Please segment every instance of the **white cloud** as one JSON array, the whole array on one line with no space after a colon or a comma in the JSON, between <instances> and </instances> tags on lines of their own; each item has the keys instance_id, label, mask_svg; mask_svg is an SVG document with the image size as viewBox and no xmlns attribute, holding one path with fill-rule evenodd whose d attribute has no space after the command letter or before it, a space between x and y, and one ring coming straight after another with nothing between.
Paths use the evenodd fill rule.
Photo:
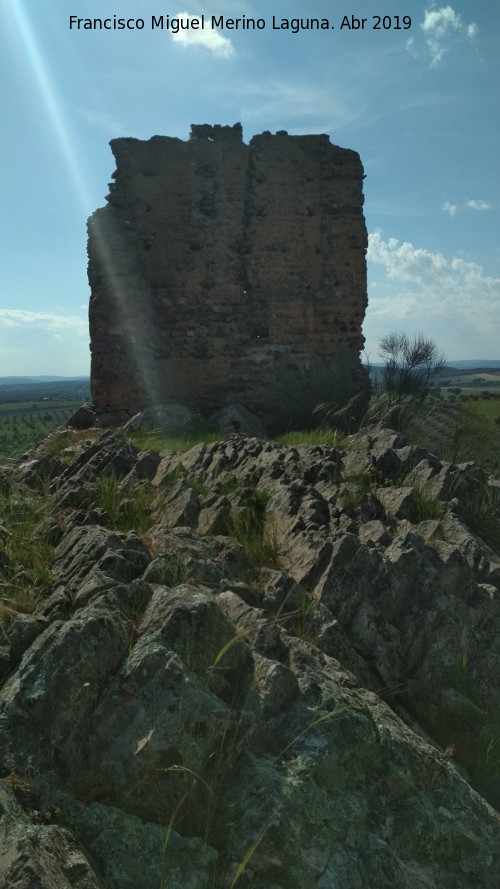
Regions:
<instances>
[{"instance_id":1,"label":"white cloud","mask_svg":"<svg viewBox=\"0 0 500 889\"><path fill-rule=\"evenodd\" d=\"M451 28L458 30L461 26L461 17L449 6L436 10L426 10L424 14L424 21L421 26L423 30L431 33L437 37L441 37Z\"/></svg>"},{"instance_id":2,"label":"white cloud","mask_svg":"<svg viewBox=\"0 0 500 889\"><path fill-rule=\"evenodd\" d=\"M492 204L489 203L482 200L466 200L466 206L474 210L479 211L488 210L492 208Z\"/></svg>"},{"instance_id":3,"label":"white cloud","mask_svg":"<svg viewBox=\"0 0 500 889\"><path fill-rule=\"evenodd\" d=\"M75 333L82 335L88 336L88 321L78 316L67 315L63 315L14 309L0 309L0 329L4 328L38 328L48 333L56 334L63 330L71 329L71 336Z\"/></svg>"},{"instance_id":4,"label":"white cloud","mask_svg":"<svg viewBox=\"0 0 500 889\"><path fill-rule=\"evenodd\" d=\"M442 210L448 213L452 217L456 215L458 209L457 205L453 204L448 201L446 201L442 206Z\"/></svg>"},{"instance_id":5,"label":"white cloud","mask_svg":"<svg viewBox=\"0 0 500 889\"><path fill-rule=\"evenodd\" d=\"M230 40L211 27L209 17L205 18L205 27L196 29L179 29L177 33L170 31L173 40L186 47L193 46L202 46L218 57L228 59L235 56L235 50ZM174 18L181 19L185 24L187 20L196 19L200 19L200 15L195 15L185 12L178 12Z\"/></svg>"},{"instance_id":6,"label":"white cloud","mask_svg":"<svg viewBox=\"0 0 500 889\"><path fill-rule=\"evenodd\" d=\"M450 358L498 358L500 351L500 278L486 277L480 265L457 258L448 259L443 254L415 247L410 243L391 238L384 240L380 231L370 234L367 258L370 263L385 270L385 281L379 279L377 288L369 291L373 297L369 302L365 334L371 346L386 333L394 329L405 329L411 334L423 330L426 335L431 335Z\"/></svg>"},{"instance_id":7,"label":"white cloud","mask_svg":"<svg viewBox=\"0 0 500 889\"><path fill-rule=\"evenodd\" d=\"M75 315L66 315L53 313L35 312L19 309L0 309L0 375L27 375L56 374L64 376L73 376L87 373L90 364L88 323L86 319Z\"/></svg>"},{"instance_id":8,"label":"white cloud","mask_svg":"<svg viewBox=\"0 0 500 889\"><path fill-rule=\"evenodd\" d=\"M478 34L478 28L475 22L465 24L461 16L450 5L437 9L425 10L424 19L420 26L425 38L426 52L430 57L432 67L437 66L440 62L452 43L462 39L472 40ZM412 37L405 46L415 55L419 56L418 42Z\"/></svg>"},{"instance_id":9,"label":"white cloud","mask_svg":"<svg viewBox=\"0 0 500 889\"><path fill-rule=\"evenodd\" d=\"M483 200L472 199L465 201L464 206L476 211L485 211L493 208L493 204ZM452 217L455 216L458 211L458 205L452 203L447 201L442 204L441 209Z\"/></svg>"}]
</instances>

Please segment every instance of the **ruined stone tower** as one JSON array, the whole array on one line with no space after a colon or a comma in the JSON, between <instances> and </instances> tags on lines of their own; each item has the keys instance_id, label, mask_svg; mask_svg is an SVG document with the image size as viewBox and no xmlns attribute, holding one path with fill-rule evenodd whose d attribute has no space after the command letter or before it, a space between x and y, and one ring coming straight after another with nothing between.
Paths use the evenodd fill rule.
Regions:
<instances>
[{"instance_id":1,"label":"ruined stone tower","mask_svg":"<svg viewBox=\"0 0 500 889\"><path fill-rule=\"evenodd\" d=\"M92 214L88 226L92 398L98 412L111 411L123 418L152 403L180 402L206 416L221 407L236 402L259 414L272 430L310 422L312 408L322 400L341 404L358 395L353 411L363 410L369 385L359 357L363 344L361 328L366 306L366 231L362 208L363 169L357 153L331 144L327 135L290 136L283 132L256 135L246 146L239 123L232 127L193 125L189 142L156 135L147 142L125 137L110 142L117 164L106 206Z\"/></svg>"}]
</instances>

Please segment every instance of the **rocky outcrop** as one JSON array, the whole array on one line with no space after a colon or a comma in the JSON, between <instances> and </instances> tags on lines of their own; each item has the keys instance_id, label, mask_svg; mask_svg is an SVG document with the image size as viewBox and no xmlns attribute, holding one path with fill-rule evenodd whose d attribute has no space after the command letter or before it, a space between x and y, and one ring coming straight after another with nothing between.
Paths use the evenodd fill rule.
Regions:
<instances>
[{"instance_id":1,"label":"rocky outcrop","mask_svg":"<svg viewBox=\"0 0 500 889\"><path fill-rule=\"evenodd\" d=\"M357 153L331 144L327 135L289 136L285 133L255 135L248 145L243 143L240 124L230 127L193 126L189 142L155 135L151 140L117 139L111 143L117 166L106 207L89 218L89 253L91 368L92 409L78 419L95 421L104 414L123 419L152 404L179 402L205 416L234 403L256 413L271 429L310 422L311 412L320 401L340 402L355 398L352 415L360 414L365 406L369 379L358 358L363 345L361 328L366 306L366 230L362 210L362 166Z\"/></svg>"},{"instance_id":2,"label":"rocky outcrop","mask_svg":"<svg viewBox=\"0 0 500 889\"><path fill-rule=\"evenodd\" d=\"M70 466L50 461L49 495L39 529L55 542L51 579L35 593L33 614L6 619L1 647L4 676L0 694L0 885L62 889L149 889L156 887L287 889L430 889L497 889L500 857L499 678L500 564L498 519L491 517L487 542L469 528L471 506L497 496L497 490L476 466L445 464L389 430L371 429L336 446L290 446L243 436L195 447L185 453L140 451L119 434L106 432L93 441L84 441ZM47 460L38 453L26 458L9 477L12 498L39 497ZM5 585L15 581L7 521L3 536ZM142 531L130 507L140 500ZM130 508L115 509L110 489Z\"/></svg>"}]
</instances>

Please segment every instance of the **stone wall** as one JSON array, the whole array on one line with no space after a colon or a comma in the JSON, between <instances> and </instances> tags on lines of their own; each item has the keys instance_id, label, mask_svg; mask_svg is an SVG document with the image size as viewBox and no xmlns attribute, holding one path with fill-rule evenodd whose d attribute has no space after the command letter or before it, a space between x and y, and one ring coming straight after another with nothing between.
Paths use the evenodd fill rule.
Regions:
<instances>
[{"instance_id":1,"label":"stone wall","mask_svg":"<svg viewBox=\"0 0 500 889\"><path fill-rule=\"evenodd\" d=\"M327 135L297 136L263 133L244 145L240 124L230 127L193 126L189 141L156 135L147 142L125 137L110 142L117 166L105 208L97 210L89 220L90 331L92 360L91 385L94 408L127 416L146 405L177 401L206 416L222 406L239 402L262 417L274 429L309 421L312 408L320 401L344 402L358 393L357 410L364 407L369 382L358 357L363 345L361 328L366 306L366 229L363 215L362 168L358 153L332 145Z\"/></svg>"}]
</instances>

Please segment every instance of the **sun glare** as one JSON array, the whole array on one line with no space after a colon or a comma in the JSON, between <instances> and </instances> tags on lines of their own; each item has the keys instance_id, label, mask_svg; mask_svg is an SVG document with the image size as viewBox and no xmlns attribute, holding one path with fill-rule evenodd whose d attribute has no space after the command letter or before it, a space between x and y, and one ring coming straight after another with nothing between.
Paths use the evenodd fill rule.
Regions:
<instances>
[{"instance_id":1,"label":"sun glare","mask_svg":"<svg viewBox=\"0 0 500 889\"><path fill-rule=\"evenodd\" d=\"M41 49L37 36L25 7L24 0L7 0L16 23L25 53L27 71L31 71L49 123L52 129L74 187L86 215L90 214L92 205L89 195L85 186L84 176L78 160L78 154L74 141L70 138L69 126L64 114L63 103L51 77L49 67Z\"/></svg>"}]
</instances>

